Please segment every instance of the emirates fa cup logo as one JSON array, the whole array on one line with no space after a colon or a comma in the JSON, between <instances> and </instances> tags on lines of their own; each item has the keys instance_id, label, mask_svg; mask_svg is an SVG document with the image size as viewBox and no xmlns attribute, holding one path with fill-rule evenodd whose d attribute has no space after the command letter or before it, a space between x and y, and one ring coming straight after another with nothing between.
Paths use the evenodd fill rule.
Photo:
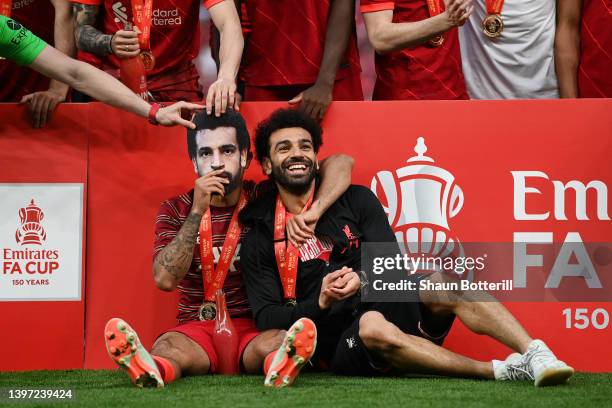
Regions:
<instances>
[{"instance_id":1,"label":"emirates fa cup logo","mask_svg":"<svg viewBox=\"0 0 612 408\"><path fill-rule=\"evenodd\" d=\"M24 245L30 244L37 245L41 245L46 239L46 233L44 229L40 224L44 217L44 213L35 203L33 198L28 206L19 210L21 225L17 230L15 236L17 243Z\"/></svg>"},{"instance_id":2,"label":"emirates fa cup logo","mask_svg":"<svg viewBox=\"0 0 612 408\"><path fill-rule=\"evenodd\" d=\"M379 171L371 181L371 189L383 205L389 221L403 250L407 255L415 257L438 257L442 258L452 255L464 256L464 252L459 240L450 230L448 220L456 216L460 211L464 202L463 192L455 182L454 176L446 170L435 165L432 158L425 156L427 148L423 137L419 137L414 150L417 155L407 160L408 165L394 171ZM423 265L425 270L435 270L435 268Z\"/></svg>"}]
</instances>

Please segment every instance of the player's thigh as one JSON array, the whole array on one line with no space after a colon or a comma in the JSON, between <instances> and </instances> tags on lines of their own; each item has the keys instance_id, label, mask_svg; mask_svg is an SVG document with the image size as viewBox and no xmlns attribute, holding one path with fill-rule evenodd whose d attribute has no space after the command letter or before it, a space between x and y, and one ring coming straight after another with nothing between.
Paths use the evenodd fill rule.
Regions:
<instances>
[{"instance_id":1,"label":"player's thigh","mask_svg":"<svg viewBox=\"0 0 612 408\"><path fill-rule=\"evenodd\" d=\"M181 370L188 374L204 374L208 372L210 368L210 360L205 350L195 341L183 333L170 331L163 334L157 339L152 349L152 354L171 359L180 365Z\"/></svg>"}]
</instances>

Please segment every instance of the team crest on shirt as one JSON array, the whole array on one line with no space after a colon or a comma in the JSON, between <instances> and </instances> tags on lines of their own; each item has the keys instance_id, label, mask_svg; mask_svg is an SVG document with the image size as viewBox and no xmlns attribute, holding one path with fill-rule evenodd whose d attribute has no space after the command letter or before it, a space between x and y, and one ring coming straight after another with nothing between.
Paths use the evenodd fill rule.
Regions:
<instances>
[{"instance_id":1,"label":"team crest on shirt","mask_svg":"<svg viewBox=\"0 0 612 408\"><path fill-rule=\"evenodd\" d=\"M117 2L112 4L112 9L115 16L114 21L117 23L121 23L124 25L129 22L128 18L127 9L122 3L123 2Z\"/></svg>"}]
</instances>

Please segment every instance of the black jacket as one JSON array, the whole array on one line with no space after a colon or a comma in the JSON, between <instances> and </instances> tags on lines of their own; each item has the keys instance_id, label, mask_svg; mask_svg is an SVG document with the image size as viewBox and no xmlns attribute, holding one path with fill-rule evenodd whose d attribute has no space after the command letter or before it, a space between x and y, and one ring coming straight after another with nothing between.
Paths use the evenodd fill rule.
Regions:
<instances>
[{"instance_id":1,"label":"black jacket","mask_svg":"<svg viewBox=\"0 0 612 408\"><path fill-rule=\"evenodd\" d=\"M273 222L277 192L276 188L265 193L258 199L247 206L240 215L240 220L248 229L241 246L241 267L256 325L259 330L276 329L288 329L298 318L305 317L312 319L320 328L343 326L352 320L351 316L359 302L359 296L335 304L330 310L320 310L318 300L322 279L326 274L347 266L360 271L362 242L397 242L381 205L373 193L365 187L352 184L343 195L326 211L317 224L315 231L317 238L326 237L333 242L333 248L328 262L318 259L299 261L296 288L297 306L285 306L283 298L283 290L276 262L273 238Z\"/></svg>"}]
</instances>

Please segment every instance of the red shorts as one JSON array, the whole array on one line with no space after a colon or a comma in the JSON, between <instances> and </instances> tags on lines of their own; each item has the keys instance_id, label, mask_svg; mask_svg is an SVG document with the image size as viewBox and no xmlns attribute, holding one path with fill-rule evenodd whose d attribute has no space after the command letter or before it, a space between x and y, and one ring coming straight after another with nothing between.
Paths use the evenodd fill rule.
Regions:
<instances>
[{"instance_id":1,"label":"red shorts","mask_svg":"<svg viewBox=\"0 0 612 408\"><path fill-rule=\"evenodd\" d=\"M300 85L272 86L251 86L247 85L245 89L244 101L288 101L292 99L300 93L312 86L312 84L298 84ZM334 85L332 99L340 101L359 101L363 100L363 93L361 83L360 72L358 72L336 81Z\"/></svg>"},{"instance_id":2,"label":"red shorts","mask_svg":"<svg viewBox=\"0 0 612 408\"><path fill-rule=\"evenodd\" d=\"M193 340L206 352L210 361L210 368L209 372L212 374L216 373L218 362L218 356L213 344L212 337L215 326L215 320L209 321L193 321L179 325L166 331L166 332L176 332L181 333ZM232 322L237 332L239 343L239 359L242 360L242 356L247 346L259 333L252 319L248 318L232 318Z\"/></svg>"},{"instance_id":3,"label":"red shorts","mask_svg":"<svg viewBox=\"0 0 612 408\"><path fill-rule=\"evenodd\" d=\"M173 70L147 78L149 91L153 97L157 102L173 102L184 101L198 103L203 101L204 97L199 81L199 75L194 64L190 62L177 67Z\"/></svg>"}]
</instances>

